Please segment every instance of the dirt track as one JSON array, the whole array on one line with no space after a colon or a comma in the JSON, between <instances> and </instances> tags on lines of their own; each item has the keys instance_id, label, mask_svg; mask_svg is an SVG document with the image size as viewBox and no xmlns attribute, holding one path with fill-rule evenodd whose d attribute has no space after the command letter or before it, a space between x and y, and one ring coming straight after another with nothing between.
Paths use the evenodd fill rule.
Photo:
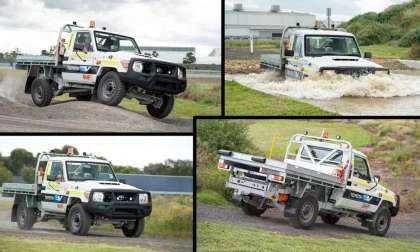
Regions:
<instances>
[{"instance_id":1,"label":"dirt track","mask_svg":"<svg viewBox=\"0 0 420 252\"><path fill-rule=\"evenodd\" d=\"M59 102L55 101L49 106L41 108L35 106L32 102L30 96L23 94L23 89L24 81L22 77L7 77L2 80L0 75L0 132L44 132L48 131L61 132L90 132L88 131L103 132L109 131L118 132L192 132L192 119L178 119L170 117L162 120L155 120L146 113L139 113L126 110L120 107L111 107L93 102L81 102L77 101Z\"/></svg>"},{"instance_id":2,"label":"dirt track","mask_svg":"<svg viewBox=\"0 0 420 252\"><path fill-rule=\"evenodd\" d=\"M367 229L362 227L357 221L351 218L347 218L341 219L335 226L325 224L318 218L314 226L309 230L295 229L288 224L288 219L284 217L282 209L271 209L267 211L260 217L253 217L245 215L240 208L225 208L201 204L197 204L197 221L218 221L226 223L232 223L246 226L296 235L315 235L331 237L342 237L346 235L361 234L368 234ZM420 239L420 219L418 214L400 215L392 219L391 226L386 237L408 239Z\"/></svg>"}]
</instances>

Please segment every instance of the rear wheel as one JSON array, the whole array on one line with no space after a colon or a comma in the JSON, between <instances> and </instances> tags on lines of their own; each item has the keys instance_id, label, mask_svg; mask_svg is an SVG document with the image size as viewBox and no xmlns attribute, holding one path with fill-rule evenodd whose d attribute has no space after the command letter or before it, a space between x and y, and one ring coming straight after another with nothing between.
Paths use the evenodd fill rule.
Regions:
<instances>
[{"instance_id":1,"label":"rear wheel","mask_svg":"<svg viewBox=\"0 0 420 252\"><path fill-rule=\"evenodd\" d=\"M34 104L40 107L48 106L50 104L53 97L53 91L52 87L48 81L48 80L40 78L38 78L33 81L31 88L31 94Z\"/></svg>"},{"instance_id":2,"label":"rear wheel","mask_svg":"<svg viewBox=\"0 0 420 252\"><path fill-rule=\"evenodd\" d=\"M115 106L119 104L126 95L126 88L124 83L120 79L117 73L113 71L110 71L103 76L100 81L98 86L97 95L98 100L102 103L111 106Z\"/></svg>"},{"instance_id":3,"label":"rear wheel","mask_svg":"<svg viewBox=\"0 0 420 252\"><path fill-rule=\"evenodd\" d=\"M17 209L17 222L19 229L28 230L32 229L33 226L36 221L36 215L34 210L35 209L26 207L26 206L25 202L21 202L23 203L20 203Z\"/></svg>"},{"instance_id":4,"label":"rear wheel","mask_svg":"<svg viewBox=\"0 0 420 252\"><path fill-rule=\"evenodd\" d=\"M243 201L241 203L241 207L244 213L251 216L259 216L263 214L266 210L266 208L260 209L250 204Z\"/></svg>"},{"instance_id":5,"label":"rear wheel","mask_svg":"<svg viewBox=\"0 0 420 252\"><path fill-rule=\"evenodd\" d=\"M332 214L325 213L321 213L320 215L322 220L323 220L323 222L328 224L333 225L337 223L339 221L340 217L337 216Z\"/></svg>"},{"instance_id":6,"label":"rear wheel","mask_svg":"<svg viewBox=\"0 0 420 252\"><path fill-rule=\"evenodd\" d=\"M151 104L147 105L147 109L150 115L156 118L161 119L166 117L169 115L173 108L175 99L173 95L162 95L160 104Z\"/></svg>"},{"instance_id":7,"label":"rear wheel","mask_svg":"<svg viewBox=\"0 0 420 252\"><path fill-rule=\"evenodd\" d=\"M296 214L289 218L290 224L296 228L309 229L313 224L315 222L318 215L318 201L314 194L310 193L306 193L302 198L297 201L296 210Z\"/></svg>"},{"instance_id":8,"label":"rear wheel","mask_svg":"<svg viewBox=\"0 0 420 252\"><path fill-rule=\"evenodd\" d=\"M373 221L369 222L368 223L369 234L380 236L385 236L388 230L391 223L391 215L390 211L387 207L383 206L378 209L377 213L373 216Z\"/></svg>"},{"instance_id":9,"label":"rear wheel","mask_svg":"<svg viewBox=\"0 0 420 252\"><path fill-rule=\"evenodd\" d=\"M71 233L78 235L87 235L91 225L91 218L90 214L85 211L83 207L79 204L74 204L71 208L68 215L67 226L67 227Z\"/></svg>"},{"instance_id":10,"label":"rear wheel","mask_svg":"<svg viewBox=\"0 0 420 252\"><path fill-rule=\"evenodd\" d=\"M144 218L140 218L133 222L131 222L123 226L122 225L122 230L123 234L127 237L140 237L144 230Z\"/></svg>"}]
</instances>

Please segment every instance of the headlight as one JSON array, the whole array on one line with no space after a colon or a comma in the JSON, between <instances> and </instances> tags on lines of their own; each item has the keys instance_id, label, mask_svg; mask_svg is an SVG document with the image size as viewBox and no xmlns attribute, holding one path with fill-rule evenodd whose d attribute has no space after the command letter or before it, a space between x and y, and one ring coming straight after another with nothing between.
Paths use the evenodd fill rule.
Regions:
<instances>
[{"instance_id":1,"label":"headlight","mask_svg":"<svg viewBox=\"0 0 420 252\"><path fill-rule=\"evenodd\" d=\"M183 73L182 69L178 67L177 72L178 79L184 79Z\"/></svg>"},{"instance_id":2,"label":"headlight","mask_svg":"<svg viewBox=\"0 0 420 252\"><path fill-rule=\"evenodd\" d=\"M92 197L93 201L99 202L103 202L104 196L105 195L101 192L94 192Z\"/></svg>"},{"instance_id":3,"label":"headlight","mask_svg":"<svg viewBox=\"0 0 420 252\"><path fill-rule=\"evenodd\" d=\"M133 71L141 73L143 70L143 63L138 61L136 62L134 62L133 65Z\"/></svg>"},{"instance_id":4,"label":"headlight","mask_svg":"<svg viewBox=\"0 0 420 252\"><path fill-rule=\"evenodd\" d=\"M145 204L149 202L148 195L149 194L140 193L139 196L139 204Z\"/></svg>"}]
</instances>

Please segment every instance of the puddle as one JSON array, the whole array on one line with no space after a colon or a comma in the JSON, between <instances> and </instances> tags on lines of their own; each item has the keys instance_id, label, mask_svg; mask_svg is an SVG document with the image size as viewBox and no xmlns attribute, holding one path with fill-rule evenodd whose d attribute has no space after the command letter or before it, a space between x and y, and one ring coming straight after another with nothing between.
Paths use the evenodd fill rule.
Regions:
<instances>
[{"instance_id":1,"label":"puddle","mask_svg":"<svg viewBox=\"0 0 420 252\"><path fill-rule=\"evenodd\" d=\"M292 80L280 81L278 72L266 72L259 74L235 75L227 75L225 79L235 80L243 85L268 94L280 96L288 96L320 107L325 110L335 112L344 115L420 115L420 72L416 71L400 71L388 75L384 73L373 75L365 76L355 79L350 76L340 75L333 73L328 73L321 76L315 76L301 81L297 80Z\"/></svg>"}]
</instances>

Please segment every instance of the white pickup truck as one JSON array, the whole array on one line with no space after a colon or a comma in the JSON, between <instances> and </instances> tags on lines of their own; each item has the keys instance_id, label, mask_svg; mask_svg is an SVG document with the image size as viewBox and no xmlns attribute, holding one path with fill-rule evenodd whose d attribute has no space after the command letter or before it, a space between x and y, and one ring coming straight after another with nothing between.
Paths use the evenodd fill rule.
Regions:
<instances>
[{"instance_id":1,"label":"white pickup truck","mask_svg":"<svg viewBox=\"0 0 420 252\"><path fill-rule=\"evenodd\" d=\"M325 223L334 224L338 222L341 217L355 217L361 222L362 226L368 227L370 234L384 236L388 231L391 221L391 216L396 216L399 210L400 197L379 184L380 176L374 176L369 166L367 158L363 153L353 149L351 144L346 140L328 138L327 133L323 131L323 136L319 137L302 134L297 134L291 137L283 161L224 150L219 150L220 158L218 168L231 173L225 186L234 190L233 199L243 210L247 215L260 216L269 208L278 207L285 203L284 213L294 227L306 229L311 227L319 215Z\"/></svg>"},{"instance_id":2,"label":"white pickup truck","mask_svg":"<svg viewBox=\"0 0 420 252\"><path fill-rule=\"evenodd\" d=\"M107 161L86 155L80 156L68 154L41 153L38 158L34 184L4 183L2 194L6 197L14 196L11 218L11 222L17 222L19 229L30 230L36 222L55 219L60 221L65 229L76 235L87 235L91 225L108 224L113 224L115 228L121 229L126 237L139 237L144 229L144 217L149 216L152 210L151 194L132 186L125 184L118 180L113 171L111 164Z\"/></svg>"},{"instance_id":3,"label":"white pickup truck","mask_svg":"<svg viewBox=\"0 0 420 252\"><path fill-rule=\"evenodd\" d=\"M53 97L68 93L71 97L75 97L79 100L89 100L94 96L101 102L107 105L114 106L118 105L124 97L137 99L139 103L146 106L150 115L157 118L163 118L169 115L174 105L174 95L184 92L187 84L186 69L181 65L164 61L141 53L134 38L110 32L105 29L96 29L93 20L88 28L77 26L76 22L64 25L59 32L55 56L31 56L25 55L17 56L16 68L28 68L25 93L30 94L35 105L40 106L48 106Z\"/></svg>"},{"instance_id":4,"label":"white pickup truck","mask_svg":"<svg viewBox=\"0 0 420 252\"><path fill-rule=\"evenodd\" d=\"M283 78L301 79L328 71L338 74L344 74L359 77L362 75L374 74L379 71L383 71L389 74L389 70L378 64L371 61L372 53L366 52L363 59L355 36L351 33L340 31L333 29L325 29L301 27L289 27L284 30L281 40L280 54L265 54L261 55L260 64L262 68L267 68L276 70L280 72Z\"/></svg>"}]
</instances>

